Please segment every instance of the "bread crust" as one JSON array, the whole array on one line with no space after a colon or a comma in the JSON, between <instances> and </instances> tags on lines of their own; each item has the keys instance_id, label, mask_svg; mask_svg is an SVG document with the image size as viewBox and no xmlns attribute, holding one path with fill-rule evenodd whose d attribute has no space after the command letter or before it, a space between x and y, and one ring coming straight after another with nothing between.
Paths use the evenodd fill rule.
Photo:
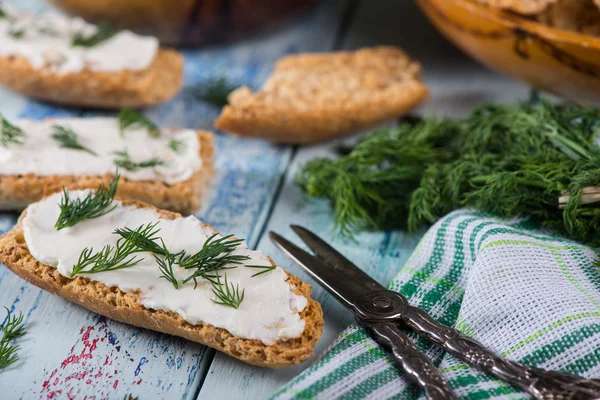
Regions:
<instances>
[{"instance_id":1,"label":"bread crust","mask_svg":"<svg viewBox=\"0 0 600 400\"><path fill-rule=\"evenodd\" d=\"M396 47L375 47L351 52L311 53L284 57L276 63L275 70L260 91L254 93L247 87L238 88L229 97L229 105L225 107L215 123L216 128L236 135L263 138L282 143L309 143L323 141L346 135L400 117L426 100L429 94L427 86L420 80L421 68L419 64L411 60L406 53Z\"/></svg>"},{"instance_id":2,"label":"bread crust","mask_svg":"<svg viewBox=\"0 0 600 400\"><path fill-rule=\"evenodd\" d=\"M182 86L183 58L179 53L173 50L161 48L152 62L146 69L134 71L126 70L115 72L102 72L85 70L77 73L56 73L48 69L35 69L26 58L18 56L0 57L0 84L25 96L54 103L81 107L112 108L129 107L138 108L165 102L177 94Z\"/></svg>"},{"instance_id":3,"label":"bread crust","mask_svg":"<svg viewBox=\"0 0 600 400\"><path fill-rule=\"evenodd\" d=\"M200 142L200 155L202 162L202 168L185 181L170 184L157 180L136 181L121 177L117 194L121 199L136 200L151 204L159 208L187 214L193 213L199 209L204 195L208 190L214 174L214 151L213 134L206 131L196 131ZM62 176L58 175L40 176L32 174L24 175L0 175L0 210L22 210L32 203L39 201L48 195L62 190L63 187L73 190L82 189L94 189L113 178L111 174L100 176Z\"/></svg>"},{"instance_id":4,"label":"bread crust","mask_svg":"<svg viewBox=\"0 0 600 400\"><path fill-rule=\"evenodd\" d=\"M102 283L81 277L70 279L61 275L56 268L37 261L30 253L24 238L22 221L27 211L23 211L15 228L0 237L0 261L16 274L34 285L99 314L124 323L182 337L209 346L250 364L272 368L280 368L298 364L313 355L314 349L323 331L324 322L321 308L319 303L310 298L311 286L303 282L298 278L288 273L288 282L295 287L295 293L307 297L308 305L299 315L306 323L302 337L276 343L268 346L259 341L237 338L224 329L207 324L192 325L185 321L178 313L147 309L142 306L139 293L124 293L119 288L106 286ZM165 211L140 202L124 200L122 204L153 209L159 213L161 218L170 219L181 218L181 214ZM269 257L270 263L275 264Z\"/></svg>"}]
</instances>

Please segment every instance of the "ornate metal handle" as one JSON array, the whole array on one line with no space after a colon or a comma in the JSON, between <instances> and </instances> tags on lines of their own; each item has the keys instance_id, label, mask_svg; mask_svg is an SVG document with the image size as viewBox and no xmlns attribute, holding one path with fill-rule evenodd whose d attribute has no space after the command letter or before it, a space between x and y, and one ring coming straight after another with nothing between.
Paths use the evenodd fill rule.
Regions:
<instances>
[{"instance_id":1,"label":"ornate metal handle","mask_svg":"<svg viewBox=\"0 0 600 400\"><path fill-rule=\"evenodd\" d=\"M439 371L429 358L417 348L414 344L393 322L365 323L358 319L356 320L366 327L371 328L377 341L391 350L395 360L398 364L402 366L407 376L417 383L423 388L428 399L433 400L453 400L458 398L452 391Z\"/></svg>"},{"instance_id":2,"label":"ornate metal handle","mask_svg":"<svg viewBox=\"0 0 600 400\"><path fill-rule=\"evenodd\" d=\"M456 330L436 321L424 311L409 305L402 313L401 318L414 330L442 347L456 358L502 380L516 385L537 399L550 400L600 399L600 380L585 379L572 374L559 372L547 371L504 359L496 355L479 343Z\"/></svg>"}]
</instances>

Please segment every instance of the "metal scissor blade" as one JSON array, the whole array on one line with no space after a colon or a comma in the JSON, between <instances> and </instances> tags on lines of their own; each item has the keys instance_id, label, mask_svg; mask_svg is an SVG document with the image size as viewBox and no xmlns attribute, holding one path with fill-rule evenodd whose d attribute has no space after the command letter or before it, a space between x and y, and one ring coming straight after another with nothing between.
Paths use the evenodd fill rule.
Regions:
<instances>
[{"instance_id":1,"label":"metal scissor blade","mask_svg":"<svg viewBox=\"0 0 600 400\"><path fill-rule=\"evenodd\" d=\"M353 299L364 291L364 287L358 282L351 281L344 278L334 269L318 258L310 254L276 233L271 231L269 235L272 241L287 255L292 259L306 271L340 302L352 310L354 309L354 303Z\"/></svg>"},{"instance_id":2,"label":"metal scissor blade","mask_svg":"<svg viewBox=\"0 0 600 400\"><path fill-rule=\"evenodd\" d=\"M334 269L339 276L338 279L351 280L358 282L362 285L361 293L377 290L384 290L384 287L336 250L315 234L307 229L297 225L291 225L292 229L300 238L315 254L318 257Z\"/></svg>"}]
</instances>

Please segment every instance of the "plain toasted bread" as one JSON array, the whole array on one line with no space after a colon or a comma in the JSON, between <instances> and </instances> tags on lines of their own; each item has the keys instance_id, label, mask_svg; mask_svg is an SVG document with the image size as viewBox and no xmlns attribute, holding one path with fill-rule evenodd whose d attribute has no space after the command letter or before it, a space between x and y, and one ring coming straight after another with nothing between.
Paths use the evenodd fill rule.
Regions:
<instances>
[{"instance_id":1,"label":"plain toasted bread","mask_svg":"<svg viewBox=\"0 0 600 400\"><path fill-rule=\"evenodd\" d=\"M122 199L142 201L160 208L188 214L197 211L200 207L203 196L208 190L214 171L214 151L213 134L205 131L197 131L200 144L200 157L202 161L202 168L187 180L171 184L156 180L148 181L137 181L121 177L117 195ZM0 175L0 210L22 210L32 203L39 201L48 195L62 190L63 187L74 190L79 189L96 189L100 183L110 180L113 176L61 176L57 175L41 176L30 174L24 175Z\"/></svg>"},{"instance_id":2,"label":"plain toasted bread","mask_svg":"<svg viewBox=\"0 0 600 400\"><path fill-rule=\"evenodd\" d=\"M177 51L160 48L151 64L145 70L133 71L127 70L116 72L98 72L86 70L75 73L56 73L49 69L35 69L26 58L15 56L0 57L0 84L11 90L32 98L66 105L103 108L140 107L149 106L167 101L177 94L182 86L183 58Z\"/></svg>"},{"instance_id":3,"label":"plain toasted bread","mask_svg":"<svg viewBox=\"0 0 600 400\"><path fill-rule=\"evenodd\" d=\"M247 87L238 88L229 97L229 105L225 107L215 123L216 128L236 135L261 138L283 143L307 143L323 141L346 135L401 116L428 99L428 87L420 80L421 66L409 58L401 49L391 47L364 48L353 52L315 53L287 56L277 62L274 72L258 92L253 92Z\"/></svg>"},{"instance_id":4,"label":"plain toasted bread","mask_svg":"<svg viewBox=\"0 0 600 400\"><path fill-rule=\"evenodd\" d=\"M25 240L22 226L25 210L14 228L0 237L0 261L20 277L41 288L79 305L89 310L121 322L165 333L183 337L189 340L201 343L226 353L247 363L272 368L280 368L300 363L312 355L316 344L323 331L324 321L319 303L310 298L311 286L288 273L288 282L295 287L295 293L307 297L308 303L299 316L305 321L305 328L301 337L276 343L268 346L259 341L237 338L225 330L208 324L192 325L185 321L179 314L158 310L150 310L143 307L138 293L124 293L120 289L81 277L70 279L60 275L56 268L39 262L30 253ZM123 201L124 205L155 209L162 218L169 219L181 218L180 214L162 210L158 210L151 206L135 201Z\"/></svg>"}]
</instances>

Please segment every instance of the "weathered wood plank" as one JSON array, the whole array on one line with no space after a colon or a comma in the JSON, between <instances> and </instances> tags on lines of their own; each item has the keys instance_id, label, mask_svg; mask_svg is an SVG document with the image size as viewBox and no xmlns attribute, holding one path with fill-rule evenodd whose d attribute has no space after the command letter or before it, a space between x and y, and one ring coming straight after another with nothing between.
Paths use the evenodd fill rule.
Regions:
<instances>
[{"instance_id":1,"label":"weathered wood plank","mask_svg":"<svg viewBox=\"0 0 600 400\"><path fill-rule=\"evenodd\" d=\"M397 45L404 48L414 57L423 63L425 71L424 78L432 88L432 100L419 111L426 114L433 113L437 115L462 115L473 106L489 100L507 101L525 97L528 92L527 86L494 74L468 59L441 37L419 12L413 2L377 0L363 0L354 14L354 19L341 43L342 48L350 49L381 44ZM362 233L358 235L355 242L334 237L331 211L325 202L306 198L293 183L293 177L300 166L312 158L332 156L337 143L330 143L323 146L308 146L299 149L285 177L285 182L265 231L273 230L295 241L295 236L288 226L293 223L305 226L331 241L334 246L383 284L387 284L411 254L421 235L409 235L401 231ZM217 354L200 393L199 399L219 398L236 399L258 399L267 398L288 381L309 366L315 359L308 361L297 367L274 371L246 366L222 354ZM325 332L317 348L317 353L321 353L353 319L350 314L297 267L279 253L264 234L257 247L272 256L284 268L313 284L313 296L323 305L325 320Z\"/></svg>"},{"instance_id":2,"label":"weathered wood plank","mask_svg":"<svg viewBox=\"0 0 600 400\"><path fill-rule=\"evenodd\" d=\"M212 353L202 346L184 340L139 329L105 319L40 290L22 281L4 268L0 268L0 304L25 314L29 334L20 342L22 359L13 367L0 373L0 386L3 390L2 398L121 398L127 393L140 394L142 399L181 398L194 398ZM281 177L290 159L291 149L258 141L250 141L217 135L217 175L213 191L199 216L222 231L248 238L250 246L255 246ZM231 82L256 86L262 81L270 69L273 61L285 53L318 49L332 13L330 6L319 7L282 29L265 36L234 45L186 52L185 85L201 84L211 77L224 75ZM180 126L209 129L219 110L209 105L200 103L184 93L169 103L145 111L149 116L164 126ZM25 102L18 96L1 94L0 107L10 117L38 118L96 113L30 101ZM6 231L15 223L15 214L1 214L0 229ZM40 9L40 3L30 0L28 4ZM7 102L16 99L11 108Z\"/></svg>"}]
</instances>

